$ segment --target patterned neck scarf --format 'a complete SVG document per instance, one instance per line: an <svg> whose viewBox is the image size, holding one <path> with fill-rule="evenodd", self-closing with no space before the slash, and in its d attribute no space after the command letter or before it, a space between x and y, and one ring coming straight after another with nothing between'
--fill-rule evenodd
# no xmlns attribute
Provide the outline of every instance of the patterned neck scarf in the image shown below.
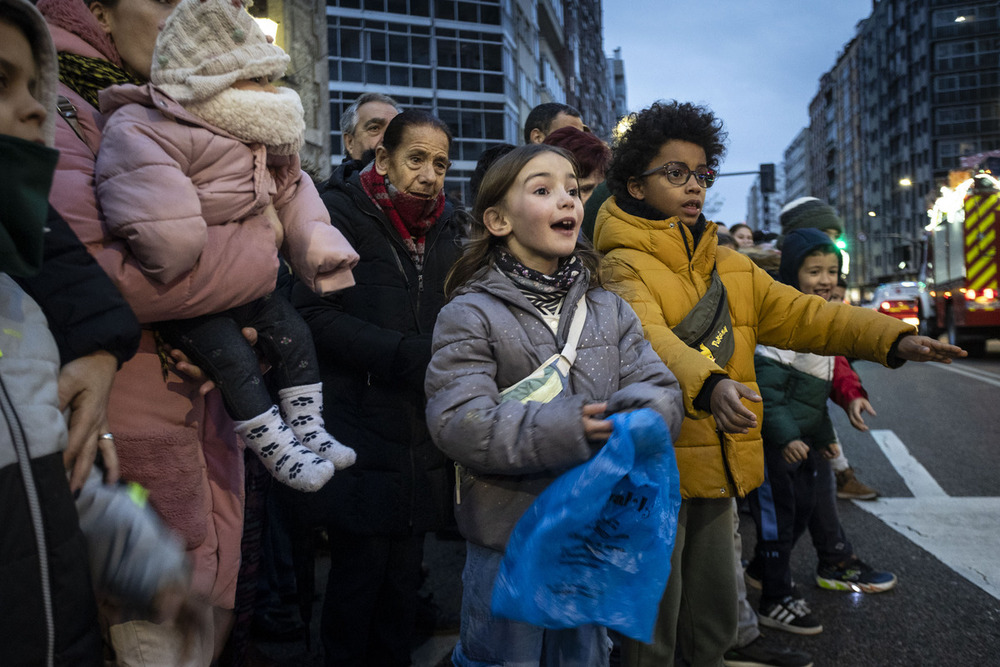
<svg viewBox="0 0 1000 667"><path fill-rule="evenodd" d="M388 179L376 171L373 162L363 169L360 175L361 184L367 195L383 212L400 235L419 271L423 268L425 238L428 230L442 216L445 206L445 199L443 191L434 200L427 200L401 192L389 183Z"/></svg>
<svg viewBox="0 0 1000 667"><path fill-rule="evenodd" d="M505 248L499 248L495 258L496 266L506 275L523 291L533 292L537 294L551 295L559 293L560 297L564 295L584 271L584 266L579 257L575 254L561 260L558 269L554 274L548 275L527 267L520 262Z"/></svg>
<svg viewBox="0 0 1000 667"><path fill-rule="evenodd" d="M112 85L131 84L141 85L142 81L105 59L87 57L66 52L58 52L59 79L77 93L95 108L99 109L98 92Z"/></svg>

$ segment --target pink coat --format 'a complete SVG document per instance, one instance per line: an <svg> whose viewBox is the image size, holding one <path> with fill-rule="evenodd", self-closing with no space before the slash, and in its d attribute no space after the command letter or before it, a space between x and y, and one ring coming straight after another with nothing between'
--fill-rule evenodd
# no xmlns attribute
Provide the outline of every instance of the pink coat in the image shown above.
<svg viewBox="0 0 1000 667"><path fill-rule="evenodd" d="M198 396L197 385L170 371L164 380L152 332L145 329L138 354L118 371L112 390L109 415L124 478L137 481L150 490L150 500L169 525L186 543L194 568L193 589L215 606L233 608L239 562L243 519L243 454L217 390L203 398ZM107 236L93 189L95 158L100 142L98 111L62 83L58 89L76 108L83 141L62 118L57 121L55 146L61 151L50 199L124 295L142 322L183 318L217 311L267 294L272 290L277 261L271 228L243 224L211 229L197 268L182 280L166 286L146 277L124 242ZM107 57L77 35L49 23L57 50L98 58ZM71 11L86 5L71 0L64 5ZM271 279L262 282L260 273L271 274ZM250 241L270 239L270 245ZM220 266L229 267L227 272L215 271Z"/></svg>
<svg viewBox="0 0 1000 667"><path fill-rule="evenodd" d="M284 230L283 252L296 275L311 289L324 294L354 285L351 269L359 257L337 228L330 226L329 215L310 178L300 169L298 156L269 156L263 144L248 144L200 119L150 84L145 86L114 86L100 93L102 110L107 118L95 174L98 197L111 235L125 240L145 273L157 283L167 285L185 278L199 263L212 229L245 226L271 228L263 212L272 203ZM274 285L274 274L264 266L250 280ZM274 236L268 241L254 239L274 251ZM247 263L241 256L232 266ZM226 273L231 266L218 265Z"/></svg>

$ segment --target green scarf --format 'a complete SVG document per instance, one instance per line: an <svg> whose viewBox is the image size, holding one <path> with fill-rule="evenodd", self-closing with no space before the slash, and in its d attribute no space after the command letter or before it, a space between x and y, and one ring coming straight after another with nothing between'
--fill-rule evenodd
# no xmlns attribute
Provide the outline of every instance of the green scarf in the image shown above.
<svg viewBox="0 0 1000 667"><path fill-rule="evenodd" d="M99 109L98 95L100 91L113 85L124 84L132 84L141 85L142 81L125 70L102 58L87 57L65 52L59 52L58 56L60 80L81 96L95 108Z"/></svg>
<svg viewBox="0 0 1000 667"><path fill-rule="evenodd" d="M42 262L45 225L48 213L48 196L59 152L42 145L5 135L0 135L0 171L4 176L0 181L0 271L17 276L31 276L37 274Z"/></svg>

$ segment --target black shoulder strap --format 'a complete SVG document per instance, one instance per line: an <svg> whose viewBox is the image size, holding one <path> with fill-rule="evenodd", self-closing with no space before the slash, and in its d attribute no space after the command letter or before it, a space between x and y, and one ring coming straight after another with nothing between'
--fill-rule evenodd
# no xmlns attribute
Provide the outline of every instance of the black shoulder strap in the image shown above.
<svg viewBox="0 0 1000 667"><path fill-rule="evenodd" d="M91 153L96 159L96 155L83 135L80 125L76 108L70 100L64 96L60 95L57 99L57 103L56 107L59 114L67 123L82 142L87 146Z"/></svg>

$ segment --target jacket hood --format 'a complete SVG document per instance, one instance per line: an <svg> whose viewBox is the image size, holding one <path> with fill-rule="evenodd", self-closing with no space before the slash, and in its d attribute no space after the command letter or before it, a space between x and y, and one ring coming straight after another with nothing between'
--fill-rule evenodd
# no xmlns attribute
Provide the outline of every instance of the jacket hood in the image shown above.
<svg viewBox="0 0 1000 667"><path fill-rule="evenodd" d="M122 60L109 34L105 33L101 28L83 0L39 0L36 6L51 26L60 28L81 39L103 57L118 67L122 67Z"/></svg>
<svg viewBox="0 0 1000 667"><path fill-rule="evenodd" d="M817 229L806 228L794 230L784 237L781 253L781 261L779 271L779 281L799 289L798 276L799 268L807 256L817 248L826 247L833 247L838 259L838 270L842 269L842 255L836 248L828 235Z"/></svg>
<svg viewBox="0 0 1000 667"><path fill-rule="evenodd" d="M37 99L45 108L47 115L42 127L46 145L52 147L54 143L58 73L58 68L55 49L46 23L40 12L30 3L25 0L0 0L0 15L12 21L15 26L28 25L34 34L26 35L32 49L33 58L38 70L38 82Z"/></svg>

